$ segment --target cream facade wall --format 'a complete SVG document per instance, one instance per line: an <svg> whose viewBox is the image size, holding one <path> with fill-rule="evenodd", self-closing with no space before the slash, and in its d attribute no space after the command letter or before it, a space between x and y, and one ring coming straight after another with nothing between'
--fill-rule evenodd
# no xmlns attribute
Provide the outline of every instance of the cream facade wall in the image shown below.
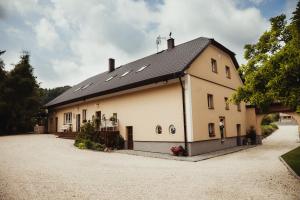
<svg viewBox="0 0 300 200"><path fill-rule="evenodd" d="M73 132L76 128L76 120L75 115L80 114L82 119L82 110L87 109L87 120L91 120L96 111L101 111L101 115L104 113L107 119L116 113L119 120L119 127L120 133L127 141L126 134L126 126L133 126L133 141L167 141L182 142L184 138L183 119L181 85L178 82L158 87L116 96L85 103L81 103L77 105L58 109L50 116L54 119L56 116L58 119L58 129L64 125L64 113L72 112L72 122ZM169 132L169 127L171 124L175 125L176 133L171 135ZM155 128L158 124L162 126L162 134L158 134L155 132ZM48 129L50 130L54 130L53 126Z"/></svg>
<svg viewBox="0 0 300 200"><path fill-rule="evenodd" d="M232 60L230 56L221 50L216 47L215 48L212 44L205 49L197 59L193 62L191 66L187 71L190 74L195 75L207 80L210 80L216 83L235 89L243 84L236 69ZM217 73L212 72L211 65L211 59L215 59L217 62ZM230 79L226 78L226 75L225 66L229 66L231 74L231 78Z"/></svg>
<svg viewBox="0 0 300 200"><path fill-rule="evenodd" d="M237 137L237 124L241 124L241 135L246 135L246 111L245 104L241 102L241 111L238 112L237 105L231 104L229 106L229 110L225 110L225 97L230 98L231 96L242 83L237 71L230 57L224 52L213 46L209 46L192 64L187 73L190 78L192 113L192 119L193 141L220 139L219 117L225 117L225 137ZM215 123L215 137L209 137L208 128L208 123ZM212 94L214 101L214 109L208 109L207 94ZM217 61L217 73L212 72L211 63L212 58ZM230 68L231 75L230 79L226 77L225 66Z"/></svg>

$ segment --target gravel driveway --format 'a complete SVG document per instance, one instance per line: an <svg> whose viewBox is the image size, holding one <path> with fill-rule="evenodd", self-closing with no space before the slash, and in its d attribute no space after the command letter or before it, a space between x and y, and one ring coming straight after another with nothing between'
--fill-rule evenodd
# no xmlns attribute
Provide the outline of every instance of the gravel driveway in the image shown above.
<svg viewBox="0 0 300 200"><path fill-rule="evenodd" d="M264 141L264 145L249 149L240 152L195 163L135 156L116 153L110 153L96 152L76 149L70 140L59 139L52 135L25 135L0 137L0 199L119 199L202 199L260 199L277 199L283 200L300 199L300 181L292 176L278 158L282 154L300 145L297 141L297 126L281 126L279 130Z"/></svg>

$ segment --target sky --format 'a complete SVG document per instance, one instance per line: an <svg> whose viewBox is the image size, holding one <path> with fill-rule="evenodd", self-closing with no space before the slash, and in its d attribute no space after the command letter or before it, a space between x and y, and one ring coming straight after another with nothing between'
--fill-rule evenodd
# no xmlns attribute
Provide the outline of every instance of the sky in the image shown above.
<svg viewBox="0 0 300 200"><path fill-rule="evenodd" d="M240 64L245 63L243 56L243 48L245 44L256 42L260 35L269 28L269 18L285 13L289 19L296 6L298 0L167 0L117 0L111 1L103 0L0 0L0 50L7 50L1 58L5 61L5 70L11 70L14 64L18 63L21 52L25 50L31 54L31 63L38 81L43 88L50 88L67 85L74 85L92 76L108 70L108 58L116 58L116 66L119 66L157 52L155 40L157 36L168 37L170 31L175 41L175 45L203 36L213 38L234 52ZM166 48L166 41L163 40L159 47L160 51Z"/></svg>

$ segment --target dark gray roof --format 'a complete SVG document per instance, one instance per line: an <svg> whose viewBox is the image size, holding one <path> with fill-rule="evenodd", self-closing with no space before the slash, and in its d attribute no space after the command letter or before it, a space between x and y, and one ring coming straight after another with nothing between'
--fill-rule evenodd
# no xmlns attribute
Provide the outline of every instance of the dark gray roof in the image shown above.
<svg viewBox="0 0 300 200"><path fill-rule="evenodd" d="M237 68L238 65L235 59L234 53L229 50L214 40L207 38L201 37L179 45L178 45L171 49L162 51L140 59L121 66L117 68L112 72L104 72L87 79L84 81L74 86L56 98L45 105L47 107L52 107L82 100L89 98L124 90L160 81L173 79L183 75L183 72L204 49L210 44L212 44L226 51L232 58ZM137 72L144 65L148 66L144 70ZM120 76L128 71L130 72L126 75L122 77ZM115 77L109 81L106 81L109 77ZM88 86L85 89L84 86Z"/></svg>

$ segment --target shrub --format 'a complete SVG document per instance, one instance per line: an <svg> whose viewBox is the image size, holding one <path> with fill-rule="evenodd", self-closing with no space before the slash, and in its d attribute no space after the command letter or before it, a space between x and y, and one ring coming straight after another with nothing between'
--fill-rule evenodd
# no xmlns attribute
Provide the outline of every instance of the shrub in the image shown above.
<svg viewBox="0 0 300 200"><path fill-rule="evenodd" d="M256 131L252 125L248 131L247 130L246 137L249 138L250 138L251 142L252 145L256 144L256 134L257 136Z"/></svg>
<svg viewBox="0 0 300 200"><path fill-rule="evenodd" d="M268 125L279 120L279 114L268 114L270 115L266 115L263 119L261 123L263 125Z"/></svg>
<svg viewBox="0 0 300 200"><path fill-rule="evenodd" d="M78 144L78 148L81 149L86 149L85 143L82 142Z"/></svg>
<svg viewBox="0 0 300 200"><path fill-rule="evenodd" d="M274 123L272 123L268 125L263 125L261 126L262 130L262 135L264 138L268 136L274 132L274 131L278 129L278 126Z"/></svg>
<svg viewBox="0 0 300 200"><path fill-rule="evenodd" d="M125 142L123 137L119 134L102 133L97 131L96 130L95 126L97 125L93 122L87 121L89 122L84 123L81 128L79 133L77 134L75 139L74 146L75 146L82 149L90 149L100 151L104 151L104 148L105 150L108 145L108 147L113 148L122 149L124 148L124 144ZM107 146L105 145L106 142Z"/></svg>

